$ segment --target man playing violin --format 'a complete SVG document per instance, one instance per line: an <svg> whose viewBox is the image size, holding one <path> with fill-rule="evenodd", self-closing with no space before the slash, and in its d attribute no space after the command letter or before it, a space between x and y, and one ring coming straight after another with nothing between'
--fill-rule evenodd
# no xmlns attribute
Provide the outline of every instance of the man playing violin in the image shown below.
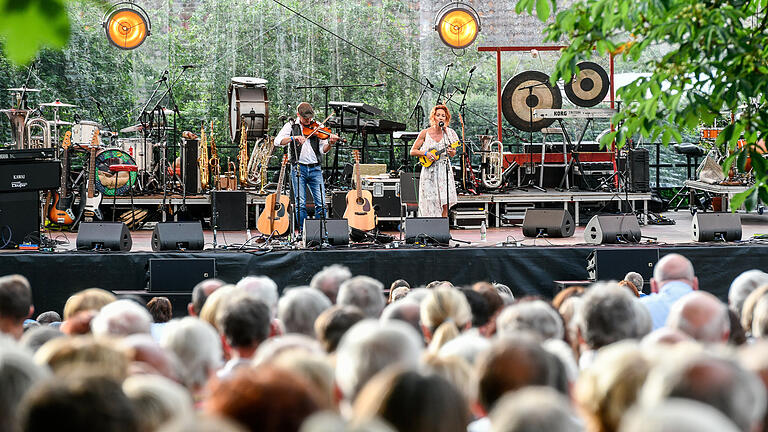
<svg viewBox="0 0 768 432"><path fill-rule="evenodd" d="M314 130L320 127L317 122L313 122L314 114L313 107L307 102L301 102L297 108L297 117L286 123L275 138L275 146L288 146L291 166L291 180L294 193L297 198L298 214L298 229L302 231L304 221L307 217L306 198L307 185L315 204L315 218L325 217L325 190L321 164L322 156L330 151L332 145L340 138L336 135L324 132L320 137Z"/></svg>

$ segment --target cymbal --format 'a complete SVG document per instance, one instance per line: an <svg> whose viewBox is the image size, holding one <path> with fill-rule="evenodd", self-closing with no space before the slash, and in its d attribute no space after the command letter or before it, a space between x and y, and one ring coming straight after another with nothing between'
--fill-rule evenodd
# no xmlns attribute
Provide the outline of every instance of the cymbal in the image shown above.
<svg viewBox="0 0 768 432"><path fill-rule="evenodd" d="M30 92L39 92L42 90L37 89L22 87L20 88L7 88L6 90L10 91L23 92L21 91Z"/></svg>
<svg viewBox="0 0 768 432"><path fill-rule="evenodd" d="M138 124L124 128L119 131L121 133L128 133L139 132L143 130L144 128L141 124Z"/></svg>
<svg viewBox="0 0 768 432"><path fill-rule="evenodd" d="M61 101L57 99L53 102L40 104L40 106L53 107L65 108L66 107L77 107L77 105L70 104L61 102Z"/></svg>
<svg viewBox="0 0 768 432"><path fill-rule="evenodd" d="M49 121L49 123L57 125L73 125L74 123L61 120L56 120L58 121Z"/></svg>

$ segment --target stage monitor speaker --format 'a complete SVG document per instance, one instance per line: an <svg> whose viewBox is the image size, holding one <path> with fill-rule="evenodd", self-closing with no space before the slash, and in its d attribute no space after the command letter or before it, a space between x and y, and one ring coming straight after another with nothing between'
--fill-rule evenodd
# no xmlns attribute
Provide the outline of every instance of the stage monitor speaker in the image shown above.
<svg viewBox="0 0 768 432"><path fill-rule="evenodd" d="M416 243L445 245L449 245L451 237L449 226L448 218L436 217L423 217L419 218L407 218L405 222L405 231L406 243Z"/></svg>
<svg viewBox="0 0 768 432"><path fill-rule="evenodd" d="M400 172L400 197L401 203L418 204L418 196L420 177L420 173L404 172Z"/></svg>
<svg viewBox="0 0 768 432"><path fill-rule="evenodd" d="M644 291L650 294L650 289L649 282L653 274L653 269L659 259L659 248L600 248L592 251L587 259L587 266L588 278L593 281L623 280L627 273L633 271L638 273L643 277L644 281L649 283L644 284Z"/></svg>
<svg viewBox="0 0 768 432"><path fill-rule="evenodd" d="M179 258L167 259L149 258L149 282L148 291L156 293L159 292L184 292L191 293L195 285L203 280L215 277L215 258Z"/></svg>
<svg viewBox="0 0 768 432"><path fill-rule="evenodd" d="M23 192L0 193L0 248L5 249L16 248L25 241L26 238L35 239L32 243L36 243L39 236L39 215L40 217L39 194L37 191L25 191Z"/></svg>
<svg viewBox="0 0 768 432"><path fill-rule="evenodd" d="M200 192L200 175L198 163L199 140L189 140L183 139L182 143L184 154L184 161L182 173L182 179L184 182L186 194L196 194Z"/></svg>
<svg viewBox="0 0 768 432"><path fill-rule="evenodd" d="M327 235L327 240L330 245L337 246L349 245L349 227L347 219L326 219L325 224ZM322 240L321 235L321 229L323 221L320 219L305 219L304 223L303 236L304 247L310 247L319 246Z"/></svg>
<svg viewBox="0 0 768 432"><path fill-rule="evenodd" d="M191 222L161 222L156 225L152 234L151 245L153 251L176 250L203 250L204 238L201 223L193 221Z"/></svg>
<svg viewBox="0 0 768 432"><path fill-rule="evenodd" d="M739 214L726 212L724 213L705 213L697 212L693 217L691 227L692 240L702 242L718 240L723 241L737 241L742 239L742 232L741 219Z"/></svg>
<svg viewBox="0 0 768 432"><path fill-rule="evenodd" d="M246 229L246 191L211 191L212 213L212 224L215 217L217 229L223 231L242 231Z"/></svg>
<svg viewBox="0 0 768 432"><path fill-rule="evenodd" d="M585 241L590 244L638 243L641 238L641 230L637 219L635 215L631 214L629 215L596 215L589 221L585 229L584 234Z"/></svg>
<svg viewBox="0 0 768 432"><path fill-rule="evenodd" d="M634 149L631 149L628 154L629 189L633 192L646 192L650 191L650 177L649 170L650 158L648 149L642 148L638 148Z"/></svg>
<svg viewBox="0 0 768 432"><path fill-rule="evenodd" d="M573 236L575 229L574 220L570 212L564 209L538 209L528 208L525 214L522 231L525 237L537 237L541 235L545 235L551 237L569 237Z"/></svg>
<svg viewBox="0 0 768 432"><path fill-rule="evenodd" d="M130 251L132 246L132 240L130 232L126 224L122 222L84 222L80 224L76 241L77 250L91 250L96 249L100 250L121 251Z"/></svg>

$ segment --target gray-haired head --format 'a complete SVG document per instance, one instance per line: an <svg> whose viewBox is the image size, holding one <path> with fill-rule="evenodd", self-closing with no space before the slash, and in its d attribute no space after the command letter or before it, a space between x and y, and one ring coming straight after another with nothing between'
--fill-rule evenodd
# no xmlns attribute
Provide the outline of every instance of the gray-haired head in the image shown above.
<svg viewBox="0 0 768 432"><path fill-rule="evenodd" d="M384 323L394 320L398 320L410 324L421 336L422 332L420 322L420 304L414 301L409 298L409 299L392 303L385 307L381 314L380 321Z"/></svg>
<svg viewBox="0 0 768 432"><path fill-rule="evenodd" d="M624 339L634 338L638 337L638 326L636 316L635 299L627 289L620 287L614 283L597 283L592 285L581 299L580 305L576 312L574 320L587 346L591 349L596 349Z"/></svg>
<svg viewBox="0 0 768 432"><path fill-rule="evenodd" d="M337 301L337 296L341 285L352 277L350 270L345 266L337 264L333 264L325 267L313 276L310 283L310 287L317 289L327 296L334 305Z"/></svg>
<svg viewBox="0 0 768 432"><path fill-rule="evenodd" d="M351 305L356 306L362 310L367 317L372 318L378 318L383 310L385 303L383 292L384 287L383 284L376 280L367 276L357 276L348 280L341 284L337 298L337 304L342 305Z"/></svg>
<svg viewBox="0 0 768 432"><path fill-rule="evenodd" d="M267 305L270 310L270 317L273 318L277 317L278 297L279 297L277 284L270 278L266 276L247 276L240 280L236 285L237 288L241 289L248 294Z"/></svg>
<svg viewBox="0 0 768 432"><path fill-rule="evenodd" d="M278 316L283 323L287 333L299 333L315 338L314 322L321 313L332 306L330 300L319 291L313 288L305 287L289 289L280 299L278 303Z"/></svg>
<svg viewBox="0 0 768 432"><path fill-rule="evenodd" d="M133 334L149 334L153 320L151 315L145 308L130 300L118 300L103 307L93 319L91 322L91 330L95 337L112 336L127 336Z"/></svg>
<svg viewBox="0 0 768 432"><path fill-rule="evenodd" d="M130 400L137 412L142 414L137 416L140 424L140 430L154 431L164 424L179 418L187 418L194 414L192 397L186 389L177 383L164 377L155 375L135 375L127 378L122 385L123 391Z"/></svg>
<svg viewBox="0 0 768 432"><path fill-rule="evenodd" d="M735 311L738 316L741 317L742 307L748 295L760 286L768 284L768 274L760 270L754 269L743 272L732 281L728 293L728 302L731 309Z"/></svg>
<svg viewBox="0 0 768 432"><path fill-rule="evenodd" d="M693 291L678 300L672 307L666 323L667 327L679 330L700 342L707 343L723 343L727 342L730 330L730 323L727 306L710 293L702 291Z"/></svg>
<svg viewBox="0 0 768 432"><path fill-rule="evenodd" d="M220 338L213 326L199 319L192 317L171 320L166 326L161 341L161 346L175 354L183 366L183 380L187 387L192 390L204 386L210 375L221 365L222 351Z"/></svg>
<svg viewBox="0 0 768 432"><path fill-rule="evenodd" d="M566 397L549 387L532 386L507 394L498 401L490 414L492 432L570 432L579 431L583 428L572 410Z"/></svg>
<svg viewBox="0 0 768 432"><path fill-rule="evenodd" d="M521 302L509 306L502 310L496 320L497 332L503 337L522 331L530 331L540 336L543 340L550 339L563 339L564 333L563 320L555 310L548 304L541 300Z"/></svg>
<svg viewBox="0 0 768 432"><path fill-rule="evenodd" d="M479 355L487 350L491 347L491 340L482 336L477 332L472 330L465 332L445 343L438 352L438 356L443 357L450 357L455 356L463 358L469 365L474 365Z"/></svg>
<svg viewBox="0 0 768 432"><path fill-rule="evenodd" d="M192 290L192 300L188 305L188 313L193 316L199 316L200 312L208 297L216 290L227 283L223 281L215 278L210 278L202 281L195 285Z"/></svg>
<svg viewBox="0 0 768 432"><path fill-rule="evenodd" d="M653 278L651 282L652 289L657 292L666 282L675 281L681 281L686 283L695 289L698 289L698 280L695 275L694 269L692 263L686 258L679 254L673 253L664 256L656 264L653 271Z"/></svg>
<svg viewBox="0 0 768 432"><path fill-rule="evenodd" d="M7 336L0 335L0 384L0 430L7 431L17 431L17 413L19 404L23 397L34 384L50 376L50 372L46 367L40 366L34 361L30 353L23 349Z"/></svg>
<svg viewBox="0 0 768 432"><path fill-rule="evenodd" d="M62 321L61 317L59 313L55 311L47 311L40 314L37 318L37 322L42 325L47 324L54 322L58 322Z"/></svg>
<svg viewBox="0 0 768 432"><path fill-rule="evenodd" d="M656 405L635 406L626 413L620 425L619 432L738 432L739 430L733 422L715 408L697 401L677 398L670 398Z"/></svg>
<svg viewBox="0 0 768 432"><path fill-rule="evenodd" d="M385 368L396 364L405 369L417 369L423 348L423 344L415 330L407 324L395 320L384 324L368 319L355 324L343 337L337 350L336 373L337 383L347 401L353 401L368 380Z"/></svg>
<svg viewBox="0 0 768 432"><path fill-rule="evenodd" d="M624 280L631 282L636 288L638 292L642 292L642 289L644 284L644 280L642 275L637 272L632 271L625 274Z"/></svg>
<svg viewBox="0 0 768 432"><path fill-rule="evenodd" d="M32 329L24 333L19 343L33 353L34 353L42 346L50 340L65 336L59 329L49 326L40 326L40 327Z"/></svg>

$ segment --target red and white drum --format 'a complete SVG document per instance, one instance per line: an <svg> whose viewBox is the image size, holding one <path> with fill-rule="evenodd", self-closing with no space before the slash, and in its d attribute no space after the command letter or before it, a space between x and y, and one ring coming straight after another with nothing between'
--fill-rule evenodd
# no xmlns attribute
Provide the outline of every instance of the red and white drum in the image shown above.
<svg viewBox="0 0 768 432"><path fill-rule="evenodd" d="M145 142L144 138L119 138L117 141L120 149L134 159L139 170L140 171L150 171L152 168L154 160L153 155L153 144L147 140L145 148Z"/></svg>

